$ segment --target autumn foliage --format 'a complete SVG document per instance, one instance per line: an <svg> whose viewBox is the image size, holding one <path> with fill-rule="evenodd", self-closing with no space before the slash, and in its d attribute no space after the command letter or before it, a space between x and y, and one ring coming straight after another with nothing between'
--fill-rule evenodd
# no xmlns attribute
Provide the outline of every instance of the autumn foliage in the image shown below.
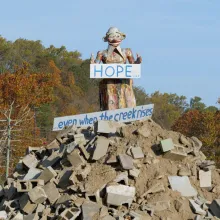
<svg viewBox="0 0 220 220"><path fill-rule="evenodd" d="M55 68L54 63L49 63L51 71L47 73L34 73L29 70L29 66L26 62L20 67L15 67L15 71L13 73L9 72L6 72L0 75L0 104L2 107L6 107L14 101L16 105L22 106L25 105L34 106L38 106L44 103L48 103L53 101L54 97L53 90L55 86L59 84L60 80L59 73L58 69Z"/></svg>
<svg viewBox="0 0 220 220"><path fill-rule="evenodd" d="M22 66L16 66L13 72L8 71L0 75L0 106L1 112L0 114L1 118L7 120L7 116L10 109L12 110L10 115L11 139L10 166L12 167L17 162L20 157L24 155L27 147L28 146L42 145L43 139L38 128L35 123L36 121L35 115L34 108L42 105L43 104L52 103L55 99L54 93L56 88L60 86L61 79L60 75L60 71L55 65L53 61L48 63L48 72L43 73L41 72L37 73L30 70L29 64L25 62ZM2 136L4 141L4 134L6 142L2 142L1 144L2 154L3 159L6 152L4 149L7 142L7 137L3 132ZM1 124L1 130L7 129L8 125L6 121L4 124ZM3 168L5 161L1 159L1 164Z"/></svg>
<svg viewBox="0 0 220 220"><path fill-rule="evenodd" d="M172 127L173 130L176 131L180 132L189 137L194 136L198 137L203 143L203 151L211 158L216 160L219 165L220 165L220 148L219 150L220 142L220 111L212 112L203 111L195 110L190 110L182 115L175 123Z"/></svg>

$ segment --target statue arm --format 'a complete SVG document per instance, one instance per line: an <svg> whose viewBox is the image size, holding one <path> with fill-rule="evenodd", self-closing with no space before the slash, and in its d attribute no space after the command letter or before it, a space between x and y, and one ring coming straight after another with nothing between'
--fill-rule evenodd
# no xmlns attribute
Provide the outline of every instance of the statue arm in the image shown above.
<svg viewBox="0 0 220 220"><path fill-rule="evenodd" d="M140 64L142 62L142 58L137 54L137 59L135 62L132 51L130 50L132 49L126 49L126 55L129 63L132 64ZM130 86L133 86L133 79L130 79Z"/></svg>
<svg viewBox="0 0 220 220"><path fill-rule="evenodd" d="M137 53L137 58L135 62L133 55L133 54L131 50L132 49L126 49L126 53L128 61L130 64L140 64L142 61L141 55L140 57Z"/></svg>
<svg viewBox="0 0 220 220"><path fill-rule="evenodd" d="M102 62L102 52L100 51L98 51L96 57L96 59L94 59L94 55L92 53L90 60L90 62L91 64L100 63Z"/></svg>

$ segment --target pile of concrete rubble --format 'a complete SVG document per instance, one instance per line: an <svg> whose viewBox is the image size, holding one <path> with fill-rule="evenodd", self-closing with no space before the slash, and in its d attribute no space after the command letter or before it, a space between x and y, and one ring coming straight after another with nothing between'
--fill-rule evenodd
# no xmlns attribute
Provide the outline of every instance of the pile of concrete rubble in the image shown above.
<svg viewBox="0 0 220 220"><path fill-rule="evenodd" d="M26 220L51 219L69 220L73 219L96 220L125 220L159 220L220 219L220 170L216 168L214 162L206 159L205 155L201 152L202 143L195 137L188 138L179 133L163 129L149 118L148 120L126 124L104 121L97 121L94 127L82 128L70 127L61 131L51 143L44 147L29 147L27 154L17 165L14 172L0 189L0 219Z"/></svg>

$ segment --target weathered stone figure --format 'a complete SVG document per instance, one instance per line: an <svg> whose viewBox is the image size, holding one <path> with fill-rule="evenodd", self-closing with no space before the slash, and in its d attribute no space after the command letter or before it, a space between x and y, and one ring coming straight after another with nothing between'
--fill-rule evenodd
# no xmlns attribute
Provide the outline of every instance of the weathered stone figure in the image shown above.
<svg viewBox="0 0 220 220"><path fill-rule="evenodd" d="M136 106L136 101L133 90L132 85L134 80L128 79L103 79L100 83L99 87L100 103L100 110L111 110L123 108L128 108ZM127 60L131 64L140 64L142 60L138 54L135 61L131 49L126 48L122 49L120 46L121 41L125 39L126 35L118 30L118 28L110 27L103 40L109 44L107 49L102 51L98 52L95 61L92 55L91 59L91 63L102 63L106 64L111 63L117 63L126 64Z"/></svg>

